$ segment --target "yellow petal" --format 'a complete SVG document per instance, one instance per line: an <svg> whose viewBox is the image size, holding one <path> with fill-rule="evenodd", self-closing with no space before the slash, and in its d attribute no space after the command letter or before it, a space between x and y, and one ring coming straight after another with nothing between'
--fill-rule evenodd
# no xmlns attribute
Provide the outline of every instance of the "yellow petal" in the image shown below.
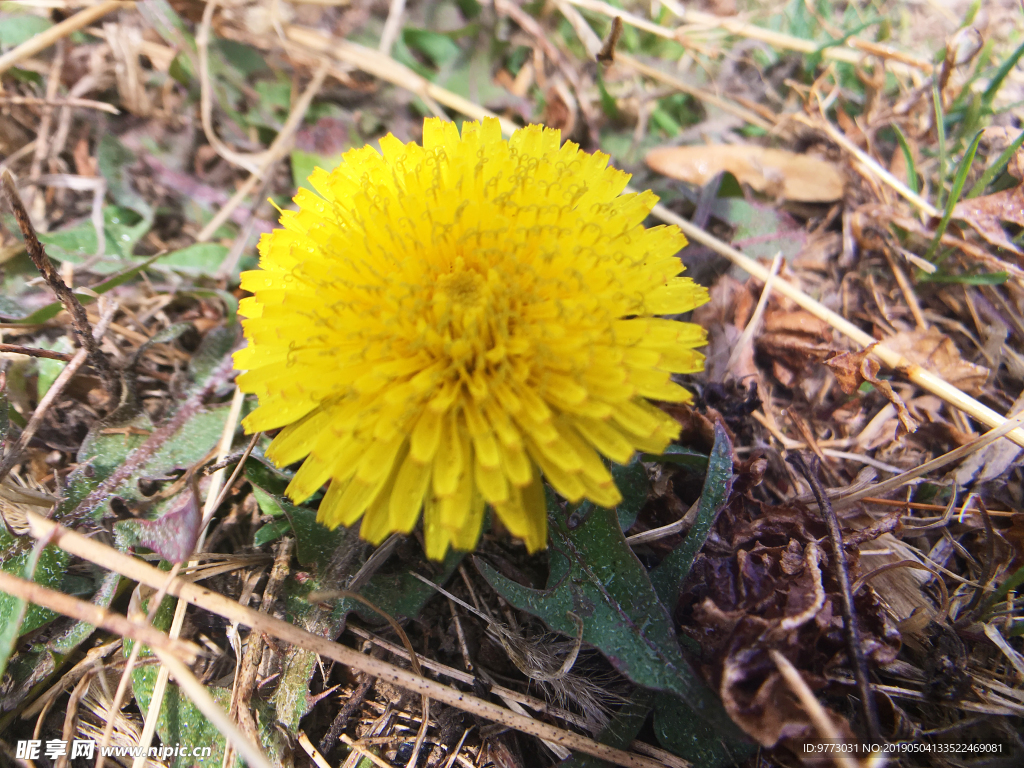
<svg viewBox="0 0 1024 768"><path fill-rule="evenodd" d="M454 493L458 486L459 479L468 463L468 454L463 452L463 439L459 432L457 425L457 417L456 413L451 413L442 418L440 444L434 458L433 473L433 489L435 494L440 497L448 496Z"/></svg>
<svg viewBox="0 0 1024 768"><path fill-rule="evenodd" d="M390 525L393 530L408 531L412 529L419 515L430 480L432 466L428 463L421 463L410 453L403 462L391 493L389 505Z"/></svg>

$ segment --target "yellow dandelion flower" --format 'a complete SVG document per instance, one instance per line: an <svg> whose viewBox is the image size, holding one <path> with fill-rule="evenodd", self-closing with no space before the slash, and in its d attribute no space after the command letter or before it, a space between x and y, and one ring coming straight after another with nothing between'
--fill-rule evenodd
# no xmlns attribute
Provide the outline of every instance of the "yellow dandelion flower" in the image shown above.
<svg viewBox="0 0 1024 768"><path fill-rule="evenodd" d="M410 532L423 512L427 555L440 560L450 547L468 551L476 546L487 504L531 552L546 547L547 525L542 476L566 499L613 507L622 499L601 456L625 464L636 449L659 454L679 432L677 423L647 399L684 403L692 398L670 375L702 370L705 332L701 327L655 316L685 312L707 301L707 290L684 277L677 253L687 242L678 228L641 226L657 199L652 193L622 194L630 176L607 166L608 156L561 143L559 131L531 125L503 141L497 119L457 126L428 118L421 146L388 136L380 141L381 153L369 147L350 151L332 173L317 168L309 180L320 196L302 189L294 199L299 210L282 212L280 228L262 237L260 269L242 274L241 287L254 294L240 304L248 346L235 354L239 387L259 398L259 405L243 422L249 432L281 428L266 454L280 467L305 459L286 492L299 503L330 481L317 517L330 528L362 521L360 534L375 544L394 531Z"/></svg>

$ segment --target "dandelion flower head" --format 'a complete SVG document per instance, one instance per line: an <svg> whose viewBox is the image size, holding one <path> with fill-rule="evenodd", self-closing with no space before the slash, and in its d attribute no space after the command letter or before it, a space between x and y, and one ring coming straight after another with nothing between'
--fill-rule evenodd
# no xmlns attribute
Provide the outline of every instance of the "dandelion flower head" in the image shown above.
<svg viewBox="0 0 1024 768"><path fill-rule="evenodd" d="M334 171L315 170L309 180L320 195L302 189L294 199L299 210L282 212L281 227L260 239L260 269L243 273L240 286L253 294L240 307L248 344L234 358L242 391L258 395L259 405L243 422L249 432L282 428L266 453L280 467L305 459L286 490L298 504L329 482L317 518L329 527L361 522L360 535L375 544L394 531L410 532L422 513L427 555L440 560L449 548L474 549L487 504L531 552L546 547L547 523L542 476L566 499L613 507L622 499L603 458L626 464L636 449L659 454L680 431L676 422L647 399L682 403L692 398L670 375L702 370L705 331L697 325L656 317L686 312L708 300L707 291L683 276L677 253L687 242L678 228L641 225L658 198L651 193L622 194L630 175L608 167L606 154L584 152L551 129L530 125L504 141L497 119L462 126L428 118L421 146L387 135L379 146L349 151Z"/></svg>

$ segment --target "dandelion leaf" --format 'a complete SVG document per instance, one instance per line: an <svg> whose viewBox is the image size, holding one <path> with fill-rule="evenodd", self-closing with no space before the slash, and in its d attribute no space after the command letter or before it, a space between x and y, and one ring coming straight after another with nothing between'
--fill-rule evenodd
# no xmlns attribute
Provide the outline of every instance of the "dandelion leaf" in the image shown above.
<svg viewBox="0 0 1024 768"><path fill-rule="evenodd" d="M480 560L477 567L497 592L514 606L544 620L551 629L572 637L578 634L570 612L580 617L584 624L583 641L598 648L620 673L644 688L668 692L681 698L718 738L742 739L713 692L705 685L683 656L668 612L655 590L644 568L625 541L615 510L583 504L567 517L550 495L549 514L552 539L549 583L545 590L534 590L511 581Z"/></svg>

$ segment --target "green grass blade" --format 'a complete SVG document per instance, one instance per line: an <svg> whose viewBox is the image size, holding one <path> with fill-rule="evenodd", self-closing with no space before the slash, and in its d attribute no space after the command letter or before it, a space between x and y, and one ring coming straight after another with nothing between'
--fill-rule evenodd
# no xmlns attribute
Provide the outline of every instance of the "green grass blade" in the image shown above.
<svg viewBox="0 0 1024 768"><path fill-rule="evenodd" d="M1003 285L1009 278L1009 273L1003 271L992 273L979 273L951 274L939 272L932 274L922 272L918 277L918 282L970 285Z"/></svg>
<svg viewBox="0 0 1024 768"><path fill-rule="evenodd" d="M907 172L907 182L908 186L913 192L918 193L919 191L917 169L911 151L904 135L900 129L896 124L891 124L894 130L904 156Z"/></svg>
<svg viewBox="0 0 1024 768"><path fill-rule="evenodd" d="M982 98L982 102L988 111L991 109L991 104L1007 76L1013 69L1021 57L1024 53L1024 42L999 66L992 80L984 92Z"/></svg>
<svg viewBox="0 0 1024 768"><path fill-rule="evenodd" d="M933 98L938 149L938 186L936 203L938 207L942 207L943 199L943 191L946 181L946 174L947 152L945 126L945 118L941 94L936 83L933 87Z"/></svg>
<svg viewBox="0 0 1024 768"><path fill-rule="evenodd" d="M981 614L983 615L990 610L997 604L1003 601L1009 592L1016 589L1022 584L1024 584L1024 566L1022 566L1004 580L1002 584L986 599L981 607Z"/></svg>
<svg viewBox="0 0 1024 768"><path fill-rule="evenodd" d="M965 153L957 169L946 203L943 215L933 240L925 256L926 260L931 261L942 237L946 230L954 208L962 193L966 178L974 159L982 134L979 130L975 135L968 149Z"/></svg>
<svg viewBox="0 0 1024 768"><path fill-rule="evenodd" d="M965 198L972 198L981 194L984 190L1002 171L1006 166L1011 158L1018 150L1024 142L1024 130L1018 136L1013 143L1008 146L998 157L994 163L987 169L973 186L967 194Z"/></svg>

